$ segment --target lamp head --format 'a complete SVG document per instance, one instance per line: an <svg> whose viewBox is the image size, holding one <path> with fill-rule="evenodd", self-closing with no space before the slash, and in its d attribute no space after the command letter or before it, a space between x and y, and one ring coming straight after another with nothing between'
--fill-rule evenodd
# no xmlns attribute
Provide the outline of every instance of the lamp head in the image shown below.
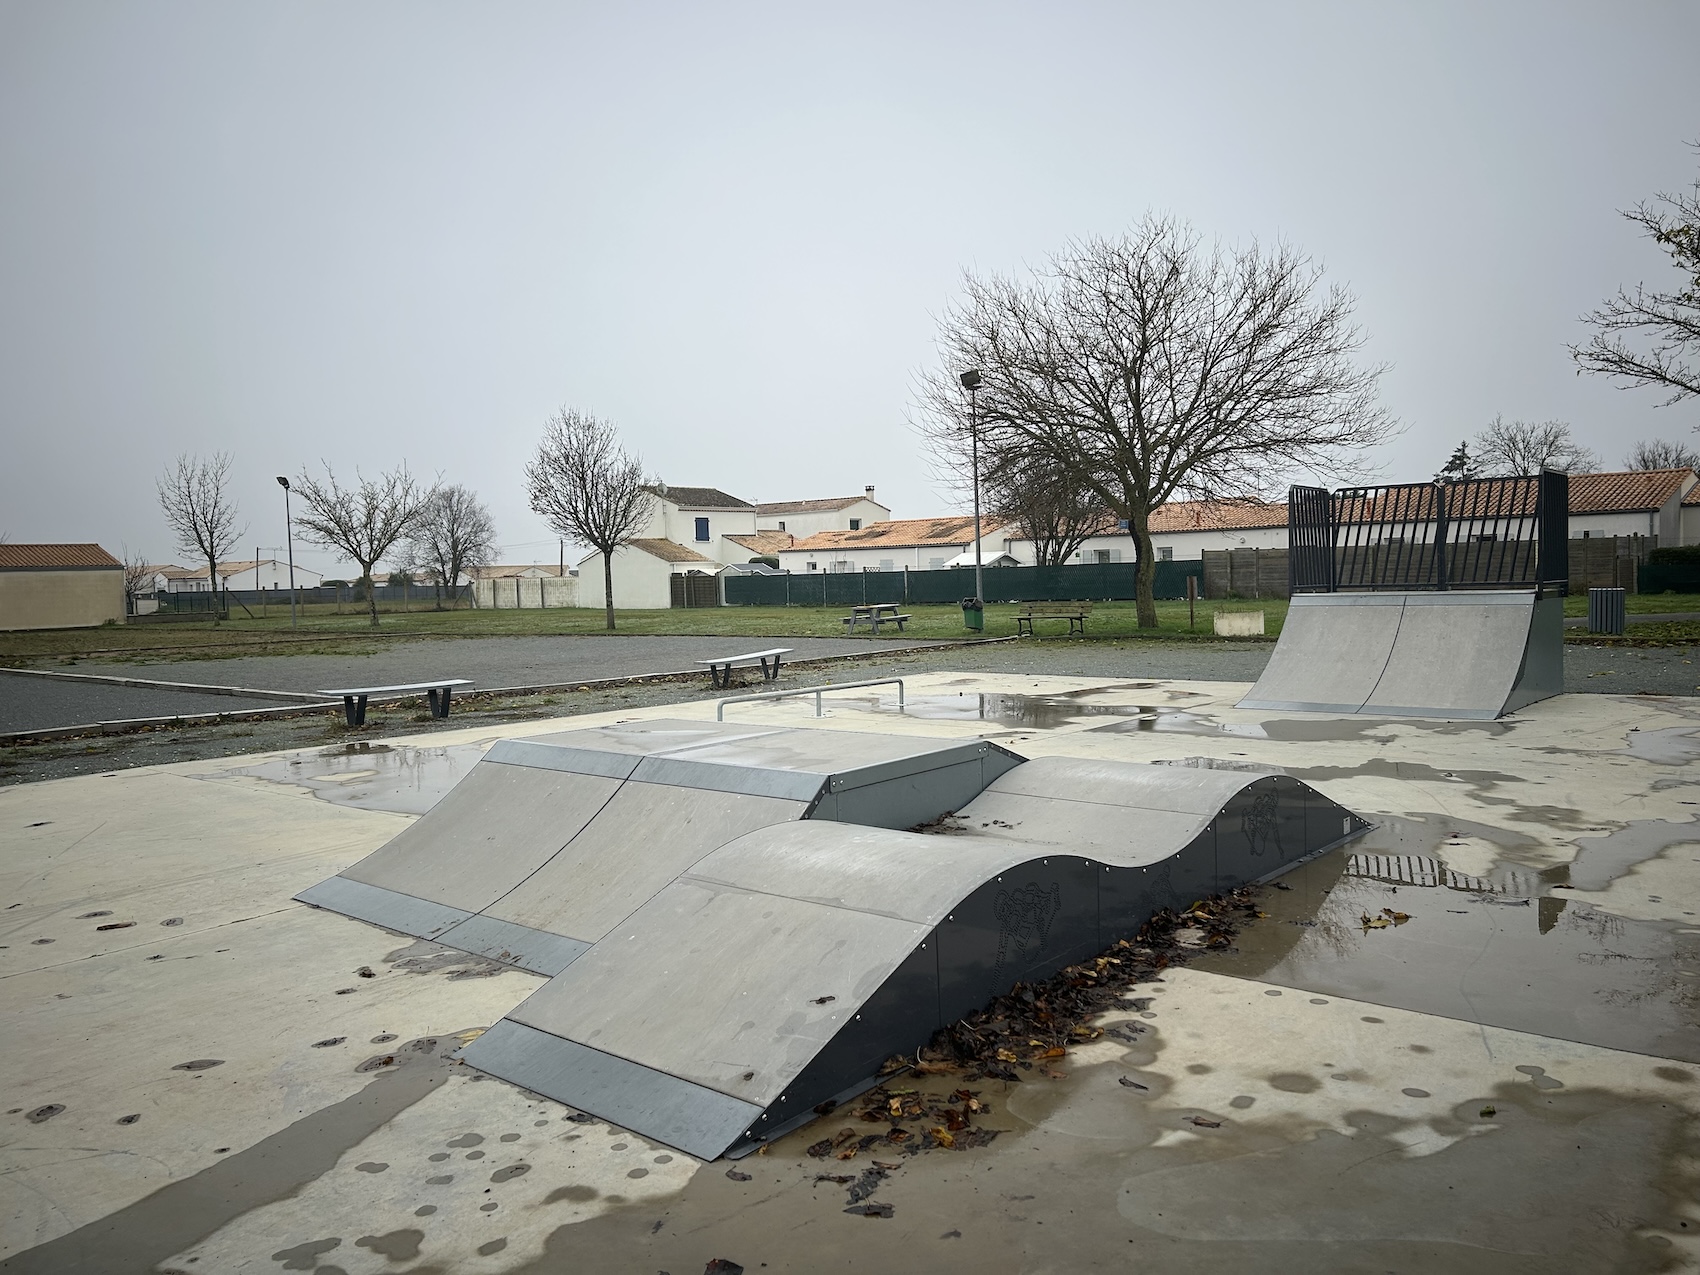
<svg viewBox="0 0 1700 1275"><path fill-rule="evenodd" d="M276 482L287 491L290 490L290 484L288 478L284 476L277 476Z"/></svg>
<svg viewBox="0 0 1700 1275"><path fill-rule="evenodd" d="M967 370L960 375L959 380L963 388L972 391L978 389L982 382L981 373L977 370Z"/></svg>

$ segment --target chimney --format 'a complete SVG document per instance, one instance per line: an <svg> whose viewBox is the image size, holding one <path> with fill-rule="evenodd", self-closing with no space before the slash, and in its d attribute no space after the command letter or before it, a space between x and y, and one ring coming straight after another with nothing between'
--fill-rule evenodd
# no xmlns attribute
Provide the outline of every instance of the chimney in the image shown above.
<svg viewBox="0 0 1700 1275"><path fill-rule="evenodd" d="M875 487L872 485L867 485L864 489L866 499L873 500L875 493Z"/></svg>

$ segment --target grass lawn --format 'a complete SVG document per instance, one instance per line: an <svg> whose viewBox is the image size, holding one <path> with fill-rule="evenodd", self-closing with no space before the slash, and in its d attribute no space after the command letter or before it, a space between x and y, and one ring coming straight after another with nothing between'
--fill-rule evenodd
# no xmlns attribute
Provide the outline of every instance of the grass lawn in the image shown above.
<svg viewBox="0 0 1700 1275"><path fill-rule="evenodd" d="M85 656L104 661L129 657L202 659L266 654L355 653L398 638L605 634L603 612L594 609L411 611L381 610L381 624L375 635L364 612L336 614L334 604L303 609L298 630L291 631L287 612L254 619L243 615L214 627L210 622L117 626L88 629L0 633L0 664L42 657ZM616 611L617 635L695 635L757 638L842 637L845 607L741 607ZM1284 600L1198 602L1195 627L1189 629L1186 601L1158 602L1159 629L1140 631L1132 602L1095 603L1084 640L1137 637L1187 641L1214 638L1211 617L1214 610L1264 610L1266 638L1276 637L1288 607ZM983 635L966 630L958 606L914 606L905 633L883 626L878 640L991 638L1015 635L1016 604L989 605ZM1066 621L1040 621L1038 636L1068 640Z"/></svg>
<svg viewBox="0 0 1700 1275"><path fill-rule="evenodd" d="M1669 593L1654 594L1627 594L1625 601L1627 614L1700 612L1700 595ZM1586 616L1589 610L1586 591L1566 596L1564 610L1566 616Z"/></svg>

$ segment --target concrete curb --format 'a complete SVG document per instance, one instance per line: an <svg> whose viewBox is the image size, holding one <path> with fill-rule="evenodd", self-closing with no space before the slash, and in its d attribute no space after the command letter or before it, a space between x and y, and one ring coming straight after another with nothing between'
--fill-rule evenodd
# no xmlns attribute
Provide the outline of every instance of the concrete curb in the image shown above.
<svg viewBox="0 0 1700 1275"><path fill-rule="evenodd" d="M302 716L329 711L342 712L342 703L314 699L309 703L293 703L277 708L105 721L0 735L0 748L88 736L138 733L163 727L184 727L237 721ZM585 689L596 690L636 684L700 679L706 670L699 669L531 685L487 688L463 693L457 697L463 704L468 700ZM945 648L1000 644L1018 640L1012 636L999 638L936 642L928 646L903 646L891 651L854 652L795 661L786 667L807 667ZM149 682L142 680L40 672L44 676L73 677L116 684L240 695L248 693L229 688L207 688L186 684ZM417 699L417 694L370 700L371 705L402 703ZM273 697L288 694L293 701L310 698L292 693L269 692ZM0 673L31 671L0 669Z"/></svg>

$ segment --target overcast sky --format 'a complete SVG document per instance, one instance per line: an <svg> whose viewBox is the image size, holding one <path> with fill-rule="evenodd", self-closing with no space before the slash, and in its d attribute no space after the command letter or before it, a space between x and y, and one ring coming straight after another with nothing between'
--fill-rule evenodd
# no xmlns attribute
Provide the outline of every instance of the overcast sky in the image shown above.
<svg viewBox="0 0 1700 1275"><path fill-rule="evenodd" d="M1565 349L1583 314L1623 282L1671 283L1675 273L1615 210L1694 180L1700 123L1700 4L1635 4L878 4L114 3L0 0L0 530L15 541L90 541L184 561L159 517L153 479L177 452L233 452L246 545L281 546L285 526L276 475L327 462L341 475L407 464L475 487L493 509L506 561L554 560L554 537L524 506L520 471L546 417L563 403L610 418L662 478L762 501L846 494L873 483L898 518L946 510L906 422L917 372L932 360L934 316L956 296L962 270L1018 271L1078 234L1114 234L1156 208L1230 241L1284 236L1354 291L1388 406L1407 430L1379 459L1393 478L1428 478L1457 441L1495 416L1565 419L1614 466L1638 437L1694 438L1700 409L1576 376Z"/></svg>

